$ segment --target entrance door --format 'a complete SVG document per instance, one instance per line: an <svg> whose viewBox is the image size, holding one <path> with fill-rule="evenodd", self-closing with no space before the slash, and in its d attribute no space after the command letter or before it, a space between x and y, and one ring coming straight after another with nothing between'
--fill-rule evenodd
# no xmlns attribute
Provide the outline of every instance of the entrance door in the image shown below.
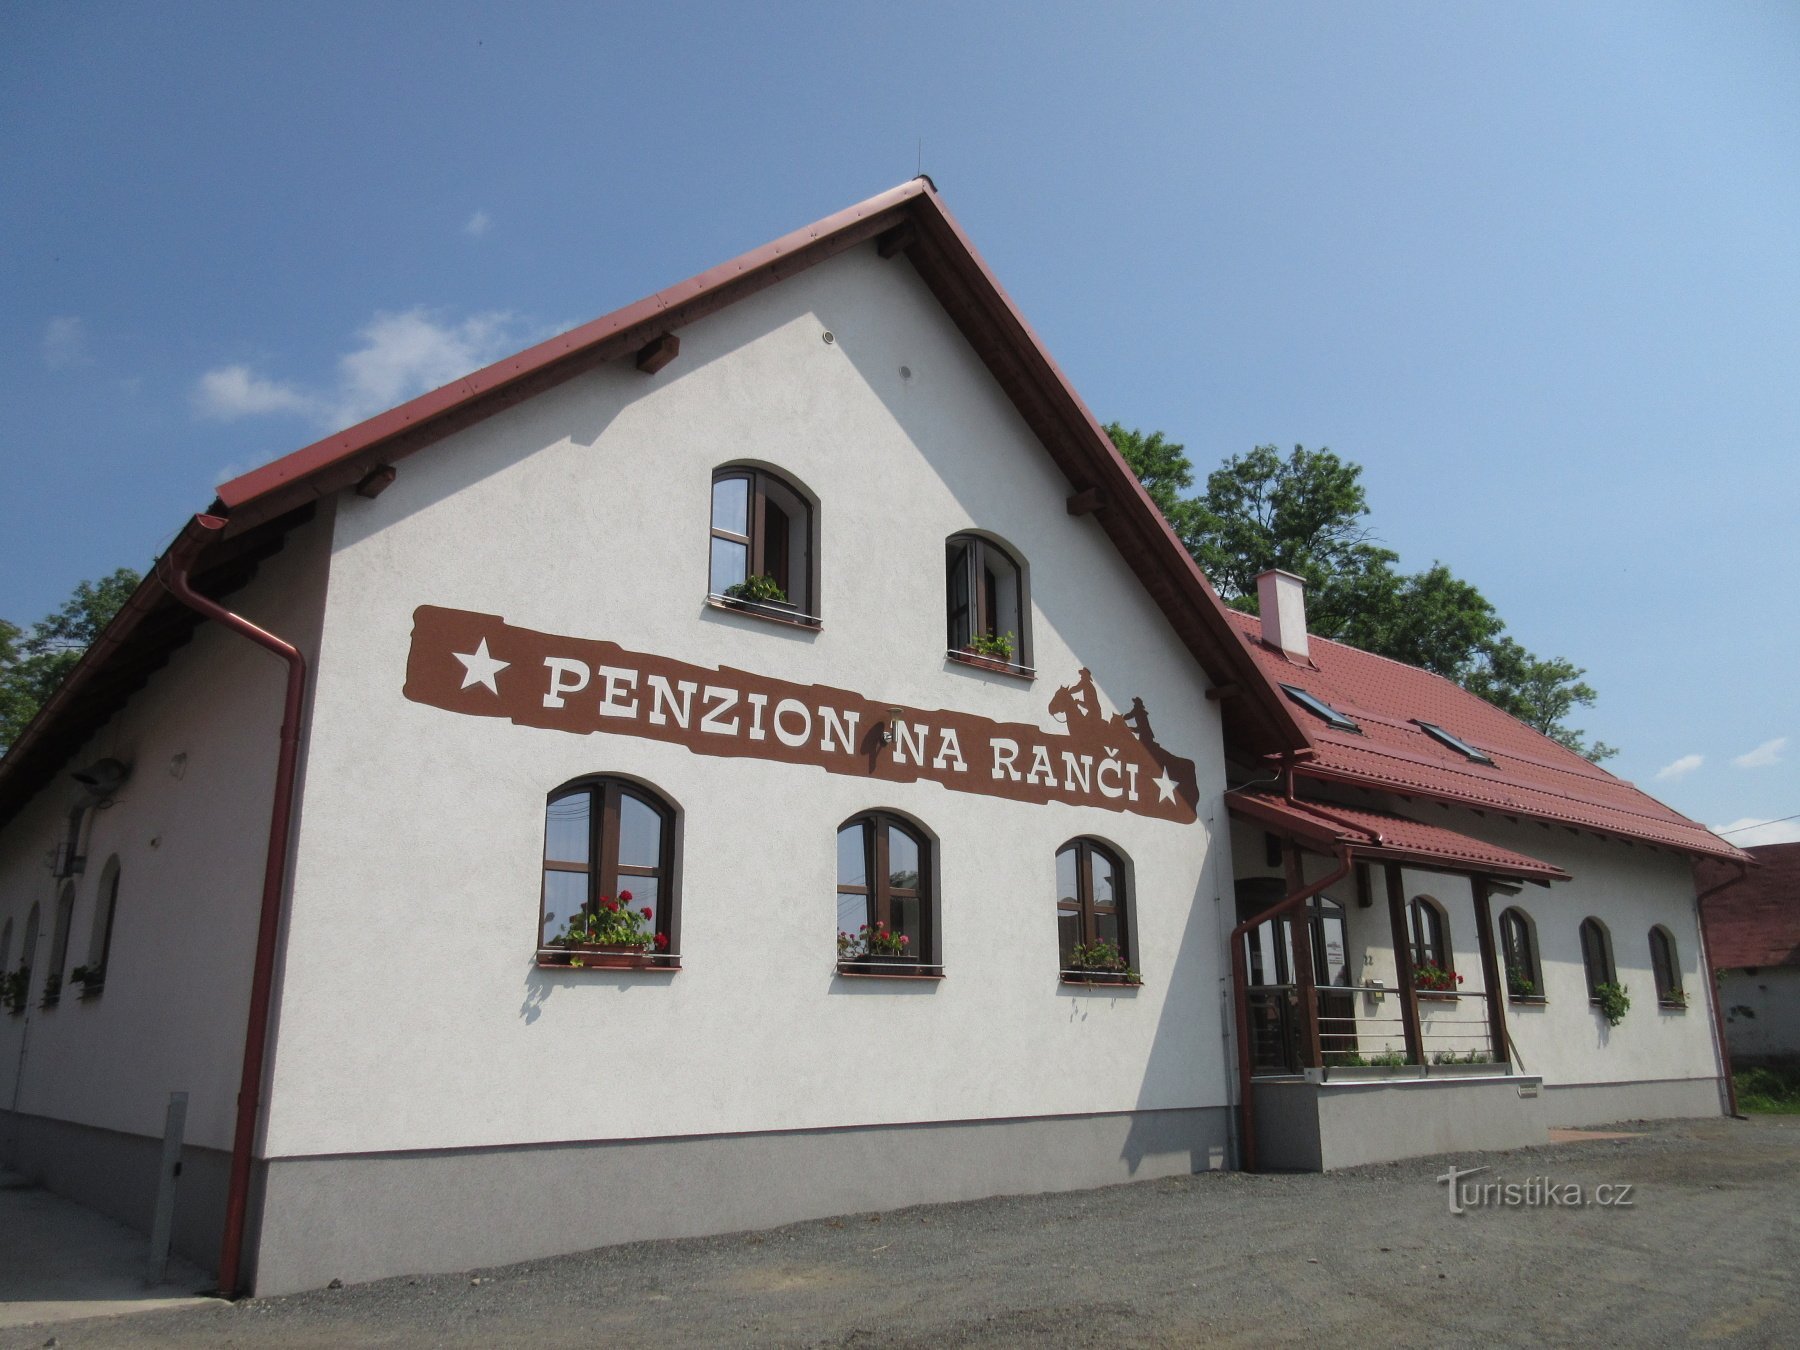
<svg viewBox="0 0 1800 1350"><path fill-rule="evenodd" d="M1245 934L1250 1048L1253 1072L1297 1073L1298 1059L1297 1028L1294 1012L1295 989L1292 980L1292 948L1286 919L1263 924ZM1244 922L1276 904L1287 893L1283 882L1276 878L1250 878L1236 882L1238 922Z"/></svg>
<svg viewBox="0 0 1800 1350"><path fill-rule="evenodd" d="M1308 904L1314 963L1314 977L1319 999L1319 1036L1321 1053L1327 1066L1357 1050L1355 994L1351 988L1344 906L1322 895Z"/></svg>

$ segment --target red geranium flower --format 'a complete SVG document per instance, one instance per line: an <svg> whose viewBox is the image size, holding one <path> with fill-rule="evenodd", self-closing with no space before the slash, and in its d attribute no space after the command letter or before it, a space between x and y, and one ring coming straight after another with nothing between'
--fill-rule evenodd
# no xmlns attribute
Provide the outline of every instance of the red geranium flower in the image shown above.
<svg viewBox="0 0 1800 1350"><path fill-rule="evenodd" d="M633 899L633 895L631 891L627 890L623 890L619 893L618 898L621 902L628 903Z"/></svg>
<svg viewBox="0 0 1800 1350"><path fill-rule="evenodd" d="M639 911L645 920L649 920L653 918L653 909L650 907L644 907Z"/></svg>
<svg viewBox="0 0 1800 1350"><path fill-rule="evenodd" d="M659 948L666 949L669 944L669 939L666 933L657 933L655 936L655 945Z"/></svg>

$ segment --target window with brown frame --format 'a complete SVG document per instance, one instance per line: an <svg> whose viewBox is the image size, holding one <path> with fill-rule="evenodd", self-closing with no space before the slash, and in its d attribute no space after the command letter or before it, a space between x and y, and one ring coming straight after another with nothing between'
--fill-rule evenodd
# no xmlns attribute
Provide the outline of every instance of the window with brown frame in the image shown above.
<svg viewBox="0 0 1800 1350"><path fill-rule="evenodd" d="M674 808L650 788L616 777L591 777L565 785L551 794L547 802L538 946L540 953L560 950L571 929L603 918L612 906L626 906L640 917L640 928L650 943L644 950L645 957L666 966L677 960L678 939Z"/></svg>
<svg viewBox="0 0 1800 1350"><path fill-rule="evenodd" d="M1653 973L1659 1004L1665 1007L1686 1007L1686 999L1681 980L1680 968L1673 936L1663 925L1655 925L1648 931Z"/></svg>
<svg viewBox="0 0 1800 1350"><path fill-rule="evenodd" d="M1108 846L1085 836L1066 843L1056 854L1058 944L1061 970L1065 978L1079 979L1126 970L1135 965L1128 914L1126 870L1123 860Z"/></svg>
<svg viewBox="0 0 1800 1350"><path fill-rule="evenodd" d="M64 969L75 900L75 889L72 881L65 883L59 895L54 914L51 951L41 1003L46 1008L54 1006L59 1002L64 978Z"/></svg>
<svg viewBox="0 0 1800 1350"><path fill-rule="evenodd" d="M725 467L714 473L712 488L709 594L745 607L816 621L816 568L812 509L809 500L786 480L765 470L751 467Z"/></svg>
<svg viewBox="0 0 1800 1350"><path fill-rule="evenodd" d="M103 868L89 940L87 964L73 971L70 978L83 984L83 998L92 998L102 992L108 964L119 893L121 870L117 854L110 857Z"/></svg>
<svg viewBox="0 0 1800 1350"><path fill-rule="evenodd" d="M1588 917L1581 922L1579 933L1587 990L1590 1001L1598 1003L1600 985L1617 983L1610 935L1605 926L1596 918Z"/></svg>
<svg viewBox="0 0 1800 1350"><path fill-rule="evenodd" d="M1031 664L1023 565L999 544L975 534L950 536L946 544L947 586L947 642L950 650L984 656L1023 668Z"/></svg>
<svg viewBox="0 0 1800 1350"><path fill-rule="evenodd" d="M1534 923L1523 910L1511 906L1500 915L1499 924L1506 981L1509 995L1516 999L1543 999L1544 991Z"/></svg>
<svg viewBox="0 0 1800 1350"><path fill-rule="evenodd" d="M1414 969L1430 965L1447 974L1454 970L1447 917L1442 907L1432 897L1421 895L1413 898L1409 906L1409 927Z"/></svg>
<svg viewBox="0 0 1800 1350"><path fill-rule="evenodd" d="M932 974L942 971L936 953L932 842L917 826L891 812L876 811L862 814L842 824L837 835L837 889L839 967L849 973Z"/></svg>

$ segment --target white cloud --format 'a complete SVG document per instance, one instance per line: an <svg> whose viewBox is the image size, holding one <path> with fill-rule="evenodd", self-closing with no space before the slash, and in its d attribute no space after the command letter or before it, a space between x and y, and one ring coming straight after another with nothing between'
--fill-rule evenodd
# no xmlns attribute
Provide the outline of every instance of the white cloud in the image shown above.
<svg viewBox="0 0 1800 1350"><path fill-rule="evenodd" d="M92 359L88 352L84 321L78 316L61 316L50 319L45 330L42 346L44 363L52 370L61 370L89 364Z"/></svg>
<svg viewBox="0 0 1800 1350"><path fill-rule="evenodd" d="M1731 843L1741 848L1780 843L1800 842L1800 820L1767 820L1749 817L1723 825L1711 827L1714 833L1722 835Z"/></svg>
<svg viewBox="0 0 1800 1350"><path fill-rule="evenodd" d="M1666 781L1677 780L1699 768L1704 763L1704 757L1699 754L1689 754L1679 758L1658 770L1653 777L1658 781Z"/></svg>
<svg viewBox="0 0 1800 1350"><path fill-rule="evenodd" d="M231 365L207 372L200 377L193 395L195 411L203 416L219 420L234 420L241 417L277 413L308 413L316 410L315 400L293 386L257 376L244 365Z"/></svg>
<svg viewBox="0 0 1800 1350"><path fill-rule="evenodd" d="M463 227L464 232L475 238L481 238L488 234L492 225L492 221L486 210L477 210L469 219Z"/></svg>
<svg viewBox="0 0 1800 1350"><path fill-rule="evenodd" d="M1740 768L1756 768L1769 767L1781 762L1781 754L1789 740L1784 735L1765 742L1748 752L1733 759L1733 764Z"/></svg>
<svg viewBox="0 0 1800 1350"><path fill-rule="evenodd" d="M519 346L519 321L505 313L477 314L459 321L445 321L422 308L398 313L379 312L358 333L362 345L338 358L335 387L316 391L259 375L243 365L225 366L203 374L194 391L194 407L200 415L225 420L264 414L296 414L308 417L327 431L350 425L492 362Z"/></svg>

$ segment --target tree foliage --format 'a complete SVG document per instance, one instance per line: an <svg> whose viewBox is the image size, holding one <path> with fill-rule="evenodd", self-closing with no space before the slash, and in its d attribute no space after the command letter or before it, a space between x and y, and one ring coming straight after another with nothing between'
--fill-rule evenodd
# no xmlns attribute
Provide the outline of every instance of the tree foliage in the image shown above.
<svg viewBox="0 0 1800 1350"><path fill-rule="evenodd" d="M10 747L141 581L139 573L123 567L95 582L82 581L61 608L37 621L28 632L0 619L0 751Z"/></svg>
<svg viewBox="0 0 1800 1350"><path fill-rule="evenodd" d="M1195 478L1184 448L1158 432L1147 433L1112 423L1107 432L1226 603L1249 613L1257 612L1256 576L1273 567L1292 572L1306 581L1308 628L1317 634L1444 675L1595 762L1617 752L1566 723L1573 710L1593 704L1596 692L1579 678L1585 673L1567 660L1538 658L1510 638L1492 602L1440 562L1416 574L1398 570L1399 555L1380 544L1367 523L1371 513L1358 466L1324 449L1313 451L1297 446L1286 457L1267 444L1228 459L1209 475L1199 496L1185 496Z"/></svg>

